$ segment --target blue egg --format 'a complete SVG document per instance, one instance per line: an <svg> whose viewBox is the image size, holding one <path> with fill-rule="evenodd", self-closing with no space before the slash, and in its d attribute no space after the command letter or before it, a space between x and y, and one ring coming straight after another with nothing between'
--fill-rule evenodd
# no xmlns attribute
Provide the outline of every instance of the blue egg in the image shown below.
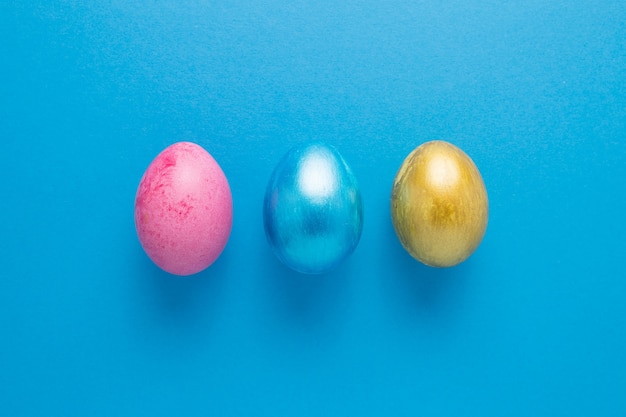
<svg viewBox="0 0 626 417"><path fill-rule="evenodd" d="M321 143L314 143L294 148L285 155L275 168L268 184L264 200L264 224L267 238L277 257L286 265L299 272L311 274L319 274L330 270L351 254L357 246L362 232L363 218L362 200L359 188L355 177L342 157L334 147Z"/></svg>

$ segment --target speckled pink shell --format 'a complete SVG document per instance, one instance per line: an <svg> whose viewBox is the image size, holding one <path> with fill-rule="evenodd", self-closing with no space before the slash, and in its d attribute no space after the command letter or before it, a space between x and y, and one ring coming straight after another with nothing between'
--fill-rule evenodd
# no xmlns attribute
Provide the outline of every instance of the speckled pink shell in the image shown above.
<svg viewBox="0 0 626 417"><path fill-rule="evenodd" d="M228 182L220 166L208 152L198 145L188 142L179 142L168 147L159 154L148 167L139 184L135 202L135 224L139 240L144 250L154 263L167 272L178 275L189 275L200 272L212 264L222 252L228 240L232 226L232 197Z"/></svg>

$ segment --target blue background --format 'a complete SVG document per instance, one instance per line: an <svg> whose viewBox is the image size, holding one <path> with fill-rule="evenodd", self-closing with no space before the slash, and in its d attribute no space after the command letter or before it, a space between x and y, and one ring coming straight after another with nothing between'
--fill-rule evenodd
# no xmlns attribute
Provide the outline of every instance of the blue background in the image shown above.
<svg viewBox="0 0 626 417"><path fill-rule="evenodd" d="M15 1L0 4L0 134L3 178L0 182L0 416L225 415L270 416L339 415L439 416L626 415L626 217L626 6L623 1L314 1ZM361 242L351 258L330 275L301 276L283 267L269 250L261 221L264 189L275 164L291 146L318 139L336 146L354 170L363 191L365 223ZM171 277L150 263L136 238L133 220L134 195L143 170L164 147L182 139L202 144L219 161L231 183L235 208L234 227L225 252L210 269L190 278ZM445 139L463 148L480 168L490 196L490 222L483 244L465 264L441 271L421 266L405 253L395 237L389 216L389 195L395 171L412 148L431 139Z"/></svg>

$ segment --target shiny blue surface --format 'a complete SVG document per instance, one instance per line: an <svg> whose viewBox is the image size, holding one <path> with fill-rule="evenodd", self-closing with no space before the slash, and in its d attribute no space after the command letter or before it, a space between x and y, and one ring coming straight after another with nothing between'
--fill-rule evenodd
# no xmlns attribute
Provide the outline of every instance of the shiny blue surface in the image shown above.
<svg viewBox="0 0 626 417"><path fill-rule="evenodd" d="M314 143L298 146L289 151L280 161L273 172L267 187L263 207L263 216L265 229L268 240L276 256L286 265L297 271L304 273L315 274L327 272L335 267L355 250L362 232L363 220L362 198L356 178L343 158L334 147L321 143Z"/></svg>
<svg viewBox="0 0 626 417"><path fill-rule="evenodd" d="M264 0L160 0L156 1L0 0L0 146L2 158L0 186L0 417L210 416L575 417L626 416L626 217L626 5L624 0L555 1L417 0ZM134 231L133 204L139 178L158 151L181 139L194 141L209 151L222 166L232 189L234 214L232 234L222 255L210 268L190 278L171 277L146 258ZM310 277L287 268L272 253L263 228L262 206L267 183L278 161L292 147L313 140L323 141L339 149L359 181L365 215L361 239L353 254L329 273ZM448 140L466 151L479 167L489 193L489 227L479 248L465 263L442 271L423 266L404 251L391 226L389 197L394 176L407 153L432 138Z"/></svg>

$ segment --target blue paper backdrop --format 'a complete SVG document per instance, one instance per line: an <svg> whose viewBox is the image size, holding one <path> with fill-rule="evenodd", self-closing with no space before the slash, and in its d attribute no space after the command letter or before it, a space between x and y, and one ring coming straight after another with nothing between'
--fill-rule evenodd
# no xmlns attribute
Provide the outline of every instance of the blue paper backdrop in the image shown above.
<svg viewBox="0 0 626 417"><path fill-rule="evenodd" d="M626 416L626 198L626 4L622 1L302 1L8 1L0 4L0 138L3 176L0 185L0 416L173 416L241 415L250 416L365 415L412 416ZM286 269L272 255L262 229L262 199L272 168L292 145L319 139L334 145L351 165L363 190L365 224L361 242L350 259L327 276L301 276ZM163 273L146 258L136 238L133 220L134 193L144 169L165 146L184 139L202 144L221 164L231 183L235 208L234 227L225 253L211 268L196 276L181 279ZM445 139L463 148L481 169L490 197L490 222L482 246L464 265L442 271L421 266L405 253L395 237L389 215L389 193L396 170L410 150L431 139Z"/></svg>

